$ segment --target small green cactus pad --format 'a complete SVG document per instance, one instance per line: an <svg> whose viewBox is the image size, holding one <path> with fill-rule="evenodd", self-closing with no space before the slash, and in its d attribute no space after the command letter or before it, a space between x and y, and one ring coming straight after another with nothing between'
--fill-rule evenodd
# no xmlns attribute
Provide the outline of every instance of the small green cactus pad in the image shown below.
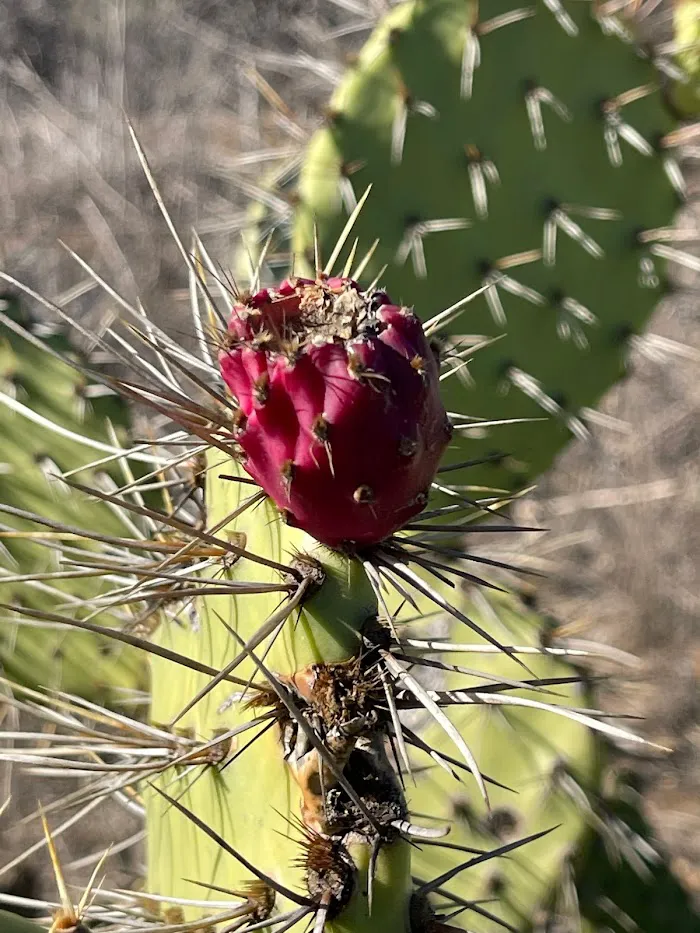
<svg viewBox="0 0 700 933"><path fill-rule="evenodd" d="M13 297L0 298L0 311L37 339L33 343L5 324L0 325L0 384L7 401L0 406L0 433L2 437L0 485L2 506L33 513L65 525L117 536L130 536L130 532L116 514L101 502L89 501L54 477L57 471L70 471L101 456L73 436L68 436L23 415L22 407L66 431L109 444L106 418L122 433L126 422L126 407L114 396L91 398L88 381L76 370L51 354L52 350L78 359L62 333L45 333L42 327L33 323ZM94 699L115 699L117 690L144 686L145 665L139 654L88 634L26 625L4 611L0 628L0 662L8 677L30 686L56 687ZM64 602L69 606L93 599L108 586L99 576L76 579L47 578L28 581L17 579L27 574L48 574L67 570L60 546L81 546L75 535L40 526L3 509L0 513L2 572L0 576L0 602L53 612ZM79 481L95 482L95 470L79 472ZM117 617L104 612L99 623L113 625ZM30 540L31 533L54 547L48 548Z"/></svg>
<svg viewBox="0 0 700 933"><path fill-rule="evenodd" d="M325 126L313 136L301 172L292 242L295 270L302 275L314 262L314 224L324 257L329 255L353 202L372 184L372 191L348 240L345 255L358 236L358 258L379 240L363 281L386 267L379 280L395 301L412 305L425 321L486 285L490 286L438 333L448 369L457 369L475 335L500 338L475 355L466 380L463 370L444 381L446 407L457 414L458 429L449 455L454 461L496 454L495 459L470 473L469 482L494 488L518 489L544 470L573 434L584 434L589 411L625 370L626 356L664 290L663 247L654 240L671 221L683 187L673 155L672 119L665 109L654 66L614 32L624 27L597 13L607 5L577 0L534 0L527 6L511 0L417 0L397 6L378 26L332 98ZM540 419L535 423L481 427L461 415L487 419Z"/></svg>
<svg viewBox="0 0 700 933"><path fill-rule="evenodd" d="M465 870L443 886L445 890L467 901L495 898L493 913L518 929L526 929L540 907L544 907L561 877L563 864L576 853L587 828L586 814L565 790L572 779L585 786L596 782L600 766L600 744L588 729L552 712L508 706L473 705L450 715L484 772L513 790L491 787L491 813L471 790L437 765L420 775L414 789L408 782L409 807L415 812L431 815L439 826L448 821L452 828L446 843L487 850L550 828L554 831L501 858ZM489 597L491 611L479 611L483 603L466 606L465 611L487 630L504 637L500 626L507 628L509 643L538 648L543 632L540 619L512 597ZM490 655L449 653L442 656L444 661L485 672L496 680L523 678L523 672L512 659L502 655ZM423 878L432 878L468 860L469 854L430 844L414 855L414 873ZM578 708L587 708L589 701L581 685L557 686L549 693L509 691L510 695ZM575 673L572 667L558 658L536 653L522 658L537 678L564 677ZM493 919L468 909L459 920L452 921L457 927L487 933L495 929ZM449 746L433 726L421 736L438 752L449 753ZM462 689L469 678L460 675L454 680Z"/></svg>

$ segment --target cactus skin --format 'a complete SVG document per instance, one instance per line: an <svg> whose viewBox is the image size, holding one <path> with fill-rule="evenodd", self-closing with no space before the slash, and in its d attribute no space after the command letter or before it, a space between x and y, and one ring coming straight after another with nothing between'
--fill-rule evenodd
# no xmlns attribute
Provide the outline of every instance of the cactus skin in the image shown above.
<svg viewBox="0 0 700 933"><path fill-rule="evenodd" d="M41 933L41 929L38 925L27 919L12 913L0 910L0 929L5 933Z"/></svg>
<svg viewBox="0 0 700 933"><path fill-rule="evenodd" d="M117 516L103 503L86 501L58 482L51 481L47 474L57 467L66 472L101 456L91 449L24 418L22 414L0 404L0 436L4 437L0 460L6 465L0 477L1 503L71 525L117 535L130 534ZM144 662L137 652L84 633L56 631L50 628L32 628L4 619L0 627L0 662L8 677L30 686L58 687L94 700L111 703L123 689L143 688L145 680ZM114 396L83 400L82 394L90 382L73 368L0 323L0 379L3 391L40 415L74 432L108 444L106 418L123 434L128 420L125 404ZM0 601L11 604L18 599L28 608L54 610L61 599L93 599L106 588L103 581L96 579L47 581L35 588L24 583L3 583L0 576ZM48 551L24 538L6 538L2 540L16 566L4 560L5 574L40 572L61 569ZM32 320L12 295L0 298L0 310L19 325L31 332ZM65 336L58 332L41 338L43 345L69 359L80 360ZM0 512L0 521L6 528L37 533L37 525ZM94 482L95 470L79 473L82 482ZM100 617L101 624L111 624L109 613ZM113 471L115 479L123 482L123 474ZM40 467L43 459L48 457L46 472Z"/></svg>
<svg viewBox="0 0 700 933"><path fill-rule="evenodd" d="M614 166L604 138L602 104L636 88L657 86L654 68L615 36L605 35L593 16L594 4L561 0L571 36L541 0L530 5L533 16L491 29L499 17L520 6L508 0L479 4L455 0L415 0L393 9L371 36L331 101L326 125L313 136L302 168L291 248L299 274L312 255L314 223L325 254L345 222L340 192L351 185L356 195L374 185L354 232L359 238L358 256L380 238L367 274L388 266L380 281L400 302L409 300L424 320L449 307L497 275L505 274L498 292L506 320L494 321L486 295L479 295L439 336L498 335L502 338L477 354L469 370L472 380L449 379L444 386L447 409L488 419L539 418L539 423L502 426L494 430L458 432L450 448L454 461L502 452L507 455L474 471L471 478L478 485L510 489L524 485L546 468L573 433L583 433L586 413L624 372L630 339L641 331L662 293L663 269L650 243L639 243L639 232L669 225L679 200L662 164L673 152L653 147L674 127L658 90L622 105L618 117L640 135L633 140L648 153L618 139L623 165ZM474 71L472 97L460 97L461 65L471 14L481 25L481 64ZM422 239L427 275L419 275L406 248L421 235L420 224L465 217L471 226L424 233ZM555 258L510 265L508 258L543 248L545 222L559 220ZM524 99L529 92L531 106L541 111L545 136L534 140ZM408 107L404 143L398 146L401 113ZM537 105L532 88L542 88L554 95ZM611 122L619 119L608 103Z"/></svg>

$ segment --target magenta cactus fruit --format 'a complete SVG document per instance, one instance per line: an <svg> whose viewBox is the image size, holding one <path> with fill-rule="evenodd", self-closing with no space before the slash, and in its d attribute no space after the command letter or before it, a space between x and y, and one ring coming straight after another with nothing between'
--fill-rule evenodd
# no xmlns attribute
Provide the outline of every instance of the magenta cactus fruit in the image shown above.
<svg viewBox="0 0 700 933"><path fill-rule="evenodd" d="M219 358L222 376L238 403L234 431L246 469L284 513L288 522L333 548L366 547L385 539L424 508L432 480L451 434L451 427L440 398L438 365L417 316L408 308L396 306L382 290L363 291L352 279L320 276L316 281L300 278L285 281L276 289L263 289L235 306Z"/></svg>

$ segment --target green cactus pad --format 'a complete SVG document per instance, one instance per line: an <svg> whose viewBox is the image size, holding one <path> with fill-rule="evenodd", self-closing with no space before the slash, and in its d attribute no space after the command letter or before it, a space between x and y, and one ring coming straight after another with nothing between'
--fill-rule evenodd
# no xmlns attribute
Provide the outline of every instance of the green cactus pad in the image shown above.
<svg viewBox="0 0 700 933"><path fill-rule="evenodd" d="M369 616L377 615L376 601L360 564L322 547L302 532L284 525L275 506L267 499L225 523L251 493L251 486L220 478L222 453L214 449L210 453L207 485L208 523L247 548L249 552L286 565L299 553L317 559L325 572L325 581L283 627L277 639L264 641L256 652L276 674L291 675L315 664L335 664L353 658L359 650L359 632ZM175 781L171 772L159 783L258 868L300 893L304 892L302 869L296 864L305 851L300 828L285 815L300 813L300 791L284 758L278 727L274 724L236 760L219 771L215 766ZM235 889L255 878L181 813L174 812L159 795L148 794L149 890L187 898L206 898L206 891L182 877ZM198 601L196 623L163 626L156 637L166 648L218 669L242 651L227 626L247 641L280 604L283 593L235 596L212 595ZM241 702L228 700L238 688L222 682L178 721L177 727L206 740L251 720L266 710L245 708ZM152 663L152 720L168 724L211 678L155 658ZM407 844L400 842L381 851L377 867L374 910L383 931L405 932L403 916L386 924L397 908L397 878L408 881ZM351 902L331 930L357 929L352 924L367 911L362 879L368 856L364 845L351 854L359 869ZM280 583L280 573L243 557L223 573L235 582ZM237 677L264 682L249 657L234 670ZM265 727L265 723L235 737L228 753L229 758ZM282 912L295 906L278 895L275 910ZM245 476L235 464L226 463L225 474Z"/></svg>
<svg viewBox="0 0 700 933"><path fill-rule="evenodd" d="M553 828L551 833L502 858L469 868L445 884L443 890L464 901L477 903L477 911L468 910L452 925L479 933L492 933L498 924L478 910L479 899L495 898L494 905L482 905L518 930L574 928L586 933L677 930L689 933L700 924L697 908L672 872L668 860L641 810L641 799L625 775L612 775L612 755L604 739L565 718L549 712L526 709L473 706L450 716L488 774L515 790L491 789L492 812L439 766L421 774L408 794L412 810L434 816L436 825L449 822L452 828L446 843L490 850L515 838ZM516 596L489 595L490 610L485 611L483 601L466 604L465 611L489 631L506 627L513 643L535 647L548 643L552 623L524 606ZM413 859L413 873L431 879L469 859L468 854L426 845ZM472 666L497 678L522 676L510 658L450 652L442 656L448 663ZM593 699L587 687L555 687L557 696L511 693L552 704L564 704L585 711ZM573 675L577 669L564 660L542 654L523 657L532 671L543 678ZM433 726L421 735L438 753L451 751L442 734ZM465 687L465 676L450 675L452 687Z"/></svg>
<svg viewBox="0 0 700 933"><path fill-rule="evenodd" d="M668 930L691 933L700 928L700 912L691 895L681 884L671 869L670 859L656 844L653 831L642 811L642 800L622 775L610 798L604 801L608 813L626 832L635 858L630 859L618 851L599 833L591 833L575 863L575 876L578 904L585 933L595 933L599 930L609 930L613 933L624 933L633 928L649 933L664 933Z"/></svg>
<svg viewBox="0 0 700 933"><path fill-rule="evenodd" d="M491 281L498 283L474 299L439 336L454 339L476 335L502 338L478 352L469 367L471 382L454 375L444 382L447 409L486 420L536 418L536 423L458 430L449 455L453 461L503 454L468 475L473 484L508 489L521 487L546 468L573 433L584 433L587 412L624 373L630 340L642 330L663 291L664 273L652 240L640 242L640 233L669 225L680 198L672 183L672 153L661 142L672 127L652 65L616 35L610 35L611 21L594 19L595 4L573 0L520 6L511 0L472 4L461 0L417 0L397 6L378 26L332 98L325 126L313 137L302 168L291 248L298 274L312 266L314 224L326 258L347 219L341 192L372 190L346 247L359 237L358 257L380 239L363 279L369 280L386 264L380 283L396 301L412 305L425 321Z"/></svg>
<svg viewBox="0 0 700 933"><path fill-rule="evenodd" d="M101 455L72 437L61 435L3 403L0 407L0 433L3 438L0 479L1 503L68 525L120 536L131 533L106 504L87 500L50 476L57 470L73 470ZM114 700L124 688L144 687L146 667L138 653L87 634L19 624L6 615L0 624L0 662L10 678L31 686L57 687L93 699ZM70 432L108 444L107 417L123 435L127 420L125 405L114 396L89 398L88 381L69 365L51 354L51 349L77 361L78 357L62 334L47 335L33 344L7 326L0 324L0 378L2 392L32 412ZM4 511L1 515L4 577L63 570L60 549L48 550L22 534L33 533L57 544L63 541L80 546L79 542ZM106 590L106 583L98 577L75 580L47 580L29 584L22 582L4 582L0 575L0 601L55 612L63 601L90 600ZM14 298L1 299L2 312L16 323L31 330L33 323ZM83 482L95 482L95 470L87 470L76 477ZM99 618L100 624L112 624L118 620L106 613Z"/></svg>
<svg viewBox="0 0 700 933"><path fill-rule="evenodd" d="M444 886L446 890L468 901L496 897L497 903L492 912L518 929L526 928L540 907L544 907L560 878L564 861L576 851L588 825L580 808L560 787L562 774L573 774L581 784L595 783L600 766L598 742L588 729L554 713L532 709L475 705L449 715L474 753L483 771L513 790L491 788L491 813L473 792L437 765L419 776L416 787L407 789L411 810L432 816L439 826L448 821L453 828L444 842L487 850L551 828L553 832L500 859L490 860L465 871ZM524 609L514 597L490 598L500 624L506 627L514 644L537 647L540 643L541 622L535 614ZM450 663L476 668L495 678L521 678L524 672L507 656L451 653L442 658ZM430 845L414 855L414 873L427 880L469 859L465 853ZM511 696L523 696L553 705L563 704L578 708L588 706L588 699L579 685L552 687L555 694L509 691ZM538 678L561 677L575 673L569 665L548 655L528 655L523 659ZM493 920L468 910L456 926L485 933L494 930ZM450 753L442 733L433 726L421 735L438 753ZM468 605L464 611L493 633L493 615L479 612L479 605ZM462 675L450 675L453 687L465 688L477 683Z"/></svg>

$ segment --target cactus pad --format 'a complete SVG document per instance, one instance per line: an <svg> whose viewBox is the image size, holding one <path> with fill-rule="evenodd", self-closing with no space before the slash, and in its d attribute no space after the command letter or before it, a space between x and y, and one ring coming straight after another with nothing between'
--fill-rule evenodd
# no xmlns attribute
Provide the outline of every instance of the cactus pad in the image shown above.
<svg viewBox="0 0 700 933"><path fill-rule="evenodd" d="M122 433L127 421L126 407L117 397L91 393L90 382L54 352L74 361L79 358L63 334L43 334L41 326L35 324L10 295L0 300L1 311L34 340L25 338L8 324L0 325L0 376L7 403L0 405L0 429L3 439L1 479L3 574L0 578L0 599L7 604L18 600L28 608L54 610L64 602L69 605L92 600L107 588L99 573L79 579L41 578L28 583L16 578L28 574L61 573L69 568L61 563L61 542L72 545L75 535L37 526L20 513L35 513L54 522L120 536L132 533L106 505L75 494L55 475L60 471L71 471L102 456L78 438L82 436L109 446L106 418ZM0 623L0 660L7 675L25 684L58 687L93 698L115 698L115 690L144 686L144 665L139 655L88 634L58 630L54 627L31 627L8 615ZM30 535L41 536L55 545L51 550L32 542ZM78 473L81 481L97 481L95 469ZM110 624L110 613L103 613L101 622ZM63 434L52 430L47 421L59 426ZM35 417L32 421L23 414L28 410Z"/></svg>
<svg viewBox="0 0 700 933"><path fill-rule="evenodd" d="M664 288L664 247L655 241L672 219L681 186L673 156L672 119L666 110L654 66L619 37L624 28L594 3L567 0L519 6L509 0L480 3L457 0L418 0L399 5L378 26L332 98L325 126L313 137L302 168L292 245L297 273L312 260L314 223L324 252L329 250L345 221L345 205L372 183L373 189L353 233L359 237L358 256L380 239L366 273L370 277L386 266L379 280L399 302L409 302L426 322L480 288L484 292L433 330L446 356L458 369L476 335L500 338L474 356L467 379L458 373L444 383L447 409L465 416L450 449L453 460L493 455L489 463L471 475L474 483L512 490L542 472L572 434L583 435L588 414L606 389L623 375L630 342L644 327ZM479 428L476 420L536 418L538 423Z"/></svg>

